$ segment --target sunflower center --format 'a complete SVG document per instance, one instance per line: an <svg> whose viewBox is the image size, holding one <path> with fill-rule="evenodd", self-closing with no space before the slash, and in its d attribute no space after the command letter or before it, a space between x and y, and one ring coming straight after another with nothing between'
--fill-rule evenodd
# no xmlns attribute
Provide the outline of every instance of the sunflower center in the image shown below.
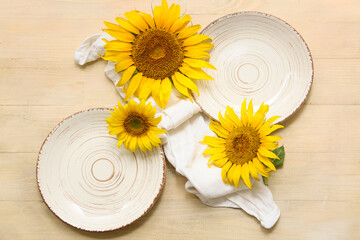
<svg viewBox="0 0 360 240"><path fill-rule="evenodd" d="M149 128L149 124L143 116L137 113L132 113L128 115L124 122L124 127L127 132L133 136L140 136L147 133L147 132Z"/></svg>
<svg viewBox="0 0 360 240"><path fill-rule="evenodd" d="M176 72L183 62L184 55L184 51L182 47L180 42L175 35L164 30L156 29L150 29L150 30L140 33L136 38L133 44L132 53L132 57L135 65L138 70L146 77L154 79L163 79L167 77L170 77Z"/></svg>
<svg viewBox="0 0 360 240"><path fill-rule="evenodd" d="M229 135L226 141L226 152L230 162L241 165L252 160L252 159L256 157L260 144L260 139L256 130L251 127L247 126L243 126L233 130Z"/></svg>

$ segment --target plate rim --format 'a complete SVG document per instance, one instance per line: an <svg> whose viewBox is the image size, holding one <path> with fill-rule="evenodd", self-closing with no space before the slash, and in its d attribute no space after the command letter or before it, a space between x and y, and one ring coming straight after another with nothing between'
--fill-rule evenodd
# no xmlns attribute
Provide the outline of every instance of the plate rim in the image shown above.
<svg viewBox="0 0 360 240"><path fill-rule="evenodd" d="M230 13L216 19L207 25L200 33L200 34L204 34L205 31L211 27L219 22L235 16L242 15L252 14L275 19L286 24L295 34L297 34L305 45L308 54L310 58L312 73L310 81L307 87L306 93L305 95L298 106L294 109L292 111L288 116L279 121L275 121L274 124L281 123L285 122L287 120L297 112L304 104L309 95L313 83L314 77L314 63L312 55L307 43L300 33L286 21L274 15L258 11L239 11L241 12ZM211 119L216 121L219 122L219 121L215 115L215 117L210 114L198 101L197 97L194 93L193 91L190 91L192 97L195 103L198 105L202 112L206 115Z"/></svg>
<svg viewBox="0 0 360 240"><path fill-rule="evenodd" d="M71 223L66 221L56 214L46 201L40 187L39 174L39 163L41 154L44 146L48 140L57 129L67 120L71 118L76 115L86 112L96 111L101 110L101 111L106 110L114 110L113 108L103 107L97 108L91 108L79 111L74 113L60 121L56 126L52 129L44 140L40 148L37 159L36 164L36 177L37 187L39 191L41 197L43 201L49 210L59 219L63 222L70 226L83 231L90 232L110 232L118 230L126 227L136 222L150 211L155 204L159 197L164 187L165 182L166 170L166 161L164 151L162 145L159 146L160 156L162 160L163 166L163 172L162 181L158 192L153 201L147 209L139 217L128 223L119 227L109 229L101 230L88 229L82 228Z"/></svg>

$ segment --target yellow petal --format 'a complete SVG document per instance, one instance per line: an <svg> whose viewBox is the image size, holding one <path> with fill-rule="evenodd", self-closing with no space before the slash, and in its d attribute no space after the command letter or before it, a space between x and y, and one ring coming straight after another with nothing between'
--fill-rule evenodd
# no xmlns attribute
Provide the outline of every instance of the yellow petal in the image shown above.
<svg viewBox="0 0 360 240"><path fill-rule="evenodd" d="M224 118L223 117L221 114L221 112L219 112L218 117L221 124L226 130L230 132L234 129L234 125L231 122Z"/></svg>
<svg viewBox="0 0 360 240"><path fill-rule="evenodd" d="M193 68L188 65L185 63L183 63L181 67L179 69L182 73L188 77L195 79L204 79L213 80L213 78L204 72L202 69L198 68Z"/></svg>
<svg viewBox="0 0 360 240"><path fill-rule="evenodd" d="M128 68L134 64L133 60L129 57L124 59L123 59L115 64L115 70L116 72L120 72Z"/></svg>
<svg viewBox="0 0 360 240"><path fill-rule="evenodd" d="M183 85L188 88L192 90L193 91L195 91L199 96L199 91L197 87L193 82L191 79L190 81L190 79L179 72L175 72L176 79Z"/></svg>
<svg viewBox="0 0 360 240"><path fill-rule="evenodd" d="M226 116L230 121L231 119L232 124L236 127L241 127L242 125L242 123L240 119L235 113L233 109L234 108L232 108L228 106L226 108Z"/></svg>
<svg viewBox="0 0 360 240"><path fill-rule="evenodd" d="M252 187L249 175L250 174L249 172L249 168L247 163L246 163L242 165L241 173L241 177L246 185L251 189L252 189Z"/></svg>
<svg viewBox="0 0 360 240"><path fill-rule="evenodd" d="M109 42L104 46L105 51L106 50L121 51L131 51L132 49L132 44L125 42L123 42L118 40L114 40Z"/></svg>
<svg viewBox="0 0 360 240"><path fill-rule="evenodd" d="M216 70L216 68L208 62L200 59L185 58L184 57L183 62L187 64L191 67L196 68L208 68Z"/></svg>
<svg viewBox="0 0 360 240"><path fill-rule="evenodd" d="M104 32L108 33L111 36L119 40L119 41L128 42L133 42L135 38L136 37L129 32L123 32L115 30L109 29L104 29Z"/></svg>
<svg viewBox="0 0 360 240"><path fill-rule="evenodd" d="M124 85L130 80L133 75L133 74L136 69L136 67L135 66L131 66L127 68L123 73L120 80L117 84L116 86L119 87Z"/></svg>
<svg viewBox="0 0 360 240"><path fill-rule="evenodd" d="M247 118L246 109L246 99L244 99L244 100L241 107L241 119L243 126L246 126L248 122Z"/></svg>
<svg viewBox="0 0 360 240"><path fill-rule="evenodd" d="M121 26L130 32L137 34L141 33L140 32L137 28L133 26L130 22L123 18L119 17L118 16L115 20L118 22L120 26Z"/></svg>
<svg viewBox="0 0 360 240"><path fill-rule="evenodd" d="M147 99L151 92L152 88L152 86L155 80L150 78L147 78L143 76L143 80L144 78L147 80L145 80L140 92L139 93L139 99Z"/></svg>
<svg viewBox="0 0 360 240"><path fill-rule="evenodd" d="M140 12L145 21L150 27L151 28L155 28L155 25L153 17L149 14L142 12Z"/></svg>
<svg viewBox="0 0 360 240"><path fill-rule="evenodd" d="M189 46L197 44L206 40L211 40L211 38L209 36L201 34L197 34L199 35L195 35L188 38L183 41L182 45L185 46Z"/></svg>
<svg viewBox="0 0 360 240"><path fill-rule="evenodd" d="M272 150L277 148L278 146L278 144L273 142L263 142L262 141L261 146L269 150Z"/></svg>
<svg viewBox="0 0 360 240"><path fill-rule="evenodd" d="M253 115L253 109L252 98L249 103L248 109L247 112L247 118L250 125L252 123Z"/></svg>
<svg viewBox="0 0 360 240"><path fill-rule="evenodd" d="M267 170L267 168L260 162L262 161L259 161L257 157L252 160L253 164L253 165L256 169L262 176L269 177L270 175Z"/></svg>
<svg viewBox="0 0 360 240"><path fill-rule="evenodd" d="M258 150L259 154L265 157L267 157L275 159L279 159L279 157L274 153L261 146L260 146Z"/></svg>
<svg viewBox="0 0 360 240"><path fill-rule="evenodd" d="M226 138L228 137L229 133L220 123L213 121L209 124L209 128L219 136L219 137Z"/></svg>
<svg viewBox="0 0 360 240"><path fill-rule="evenodd" d="M258 176L257 170L256 170L255 166L254 166L252 161L249 161L248 163L250 175L252 176L252 178L258 181L260 180Z"/></svg>
<svg viewBox="0 0 360 240"><path fill-rule="evenodd" d="M239 183L241 175L241 165L236 165L236 167L234 175L234 184L236 188L239 188Z"/></svg>
<svg viewBox="0 0 360 240"><path fill-rule="evenodd" d="M184 28L185 28L187 24L191 21L191 17L188 15L183 16L181 19L176 19L173 24L170 28L170 32L175 33L180 31Z"/></svg>
<svg viewBox="0 0 360 240"><path fill-rule="evenodd" d="M269 157L262 156L262 154L261 153L257 153L257 157L259 160L260 161L272 170L275 171L276 171L276 169L272 162L267 158Z"/></svg>
<svg viewBox="0 0 360 240"><path fill-rule="evenodd" d="M130 83L126 92L126 95L124 101L127 101L134 93L138 87L141 81L142 77L142 73L140 73L142 72L138 73L132 78Z"/></svg>
<svg viewBox="0 0 360 240"><path fill-rule="evenodd" d="M221 173L222 179L224 183L227 183L227 179L226 181L228 171L230 167L231 167L233 163L229 161L223 166Z"/></svg>
<svg viewBox="0 0 360 240"><path fill-rule="evenodd" d="M204 136L204 140L199 143L204 143L212 147L221 147L225 145L226 142L227 141L221 138L208 136Z"/></svg>
<svg viewBox="0 0 360 240"><path fill-rule="evenodd" d="M184 56L191 58L197 58L195 59L205 58L209 58L210 56L211 55L207 52L200 50L187 50L189 51L185 51Z"/></svg>
<svg viewBox="0 0 360 240"><path fill-rule="evenodd" d="M264 132L264 135L268 135L275 131L279 129L284 128L284 126L280 125L272 125L269 130Z"/></svg>
<svg viewBox="0 0 360 240"><path fill-rule="evenodd" d="M166 106L170 96L172 87L172 84L169 78L165 78L165 79L161 81L160 91L159 95L160 99L160 102L162 103L163 109Z"/></svg>
<svg viewBox="0 0 360 240"><path fill-rule="evenodd" d="M178 81L175 75L174 75L170 78L172 78L173 83L175 87L179 92L187 97L192 101L192 100L189 93L188 88L186 87Z"/></svg>
<svg viewBox="0 0 360 240"><path fill-rule="evenodd" d="M161 103L159 94L160 92L161 80L155 80L153 85L152 88L152 96L154 99L158 106L162 108L162 103Z"/></svg>
<svg viewBox="0 0 360 240"><path fill-rule="evenodd" d="M128 32L127 30L120 26L116 24L105 21L104 22L105 26L110 29L113 30L124 32Z"/></svg>
<svg viewBox="0 0 360 240"><path fill-rule="evenodd" d="M160 144L161 142L160 138L154 133L152 131L148 131L147 134L147 135L154 146L156 146Z"/></svg>
<svg viewBox="0 0 360 240"><path fill-rule="evenodd" d="M123 61L126 60L131 59L130 54L132 53L128 52L111 51L107 51L103 54L105 55L100 57L104 59L105 60L115 62Z"/></svg>
<svg viewBox="0 0 360 240"><path fill-rule="evenodd" d="M282 138L279 136L264 136L266 137L261 137L260 142L273 142L280 141Z"/></svg>
<svg viewBox="0 0 360 240"><path fill-rule="evenodd" d="M208 148L204 150L203 154L211 154L209 155L224 153L226 151L223 145L222 147L212 148Z"/></svg>
<svg viewBox="0 0 360 240"><path fill-rule="evenodd" d="M141 150L141 151L145 152L147 150L142 140L142 137L138 137L138 144Z"/></svg>
<svg viewBox="0 0 360 240"><path fill-rule="evenodd" d="M143 136L140 138L139 139L144 146L149 150L152 150L152 146L150 140L147 136ZM157 144L156 142L155 144Z"/></svg>
<svg viewBox="0 0 360 240"><path fill-rule="evenodd" d="M163 20L164 22L162 15L162 7L160 6L155 6L153 12L154 20L157 28L161 28L163 25Z"/></svg>
<svg viewBox="0 0 360 240"><path fill-rule="evenodd" d="M198 44L184 47L184 50L188 51L191 50L206 51L212 49L214 45L210 43L200 43Z"/></svg>
<svg viewBox="0 0 360 240"><path fill-rule="evenodd" d="M131 12L127 12L124 14L125 16L131 24L137 28L142 31L146 31L144 30L148 29L148 25L141 15L136 11L129 11Z"/></svg>
<svg viewBox="0 0 360 240"><path fill-rule="evenodd" d="M193 25L195 26L190 26L183 29L179 32L178 37L180 39L188 38L188 37L192 36L198 32L200 30L201 26L199 25Z"/></svg>
<svg viewBox="0 0 360 240"><path fill-rule="evenodd" d="M228 183L231 185L234 185L235 176L236 168L237 165L235 164L234 163L228 171L227 176Z"/></svg>
<svg viewBox="0 0 360 240"><path fill-rule="evenodd" d="M228 159L227 158L223 158L212 160L212 158L214 155L210 157L208 164L209 164L209 162L213 161L213 164L218 167L221 168L228 162Z"/></svg>
<svg viewBox="0 0 360 240"><path fill-rule="evenodd" d="M176 20L179 18L180 14L180 6L178 5L172 4L169 10L169 13L167 23L165 27L166 30L169 30Z"/></svg>

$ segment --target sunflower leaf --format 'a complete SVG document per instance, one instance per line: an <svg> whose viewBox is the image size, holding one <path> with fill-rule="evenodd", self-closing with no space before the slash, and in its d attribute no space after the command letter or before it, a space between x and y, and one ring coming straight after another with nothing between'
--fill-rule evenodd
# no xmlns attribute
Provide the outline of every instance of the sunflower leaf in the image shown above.
<svg viewBox="0 0 360 240"><path fill-rule="evenodd" d="M276 168L282 167L284 163L285 155L285 151L284 146L280 146L282 147L279 147L271 151L274 153L280 158L278 159L269 158Z"/></svg>
<svg viewBox="0 0 360 240"><path fill-rule="evenodd" d="M263 177L263 181L264 185L268 186L268 177Z"/></svg>

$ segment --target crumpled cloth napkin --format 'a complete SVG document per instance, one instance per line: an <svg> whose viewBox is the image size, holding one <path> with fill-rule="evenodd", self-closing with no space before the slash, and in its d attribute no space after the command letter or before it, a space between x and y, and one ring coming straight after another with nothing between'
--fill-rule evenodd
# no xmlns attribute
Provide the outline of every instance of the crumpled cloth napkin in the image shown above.
<svg viewBox="0 0 360 240"><path fill-rule="evenodd" d="M274 201L270 190L260 181L252 181L253 185L253 189L249 189L242 183L238 189L231 185L223 183L221 176L221 169L214 166L210 168L206 165L208 160L202 154L207 145L199 143L205 135L210 136L216 136L209 128L210 119L202 113L198 105L191 102L185 98L173 88L169 101L165 110L157 107L158 114L162 116L161 127L167 130L162 138L162 142L165 154L168 160L174 167L176 171L188 179L185 185L186 191L195 195L205 204L212 207L223 207L240 208L249 214L257 218L263 227L270 228L276 223L280 215L280 210ZM75 53L74 58L79 65L83 65L99 58L98 53L103 55L105 42L101 39L113 40L113 38L106 33L92 35L85 39L78 48ZM120 79L121 75L115 72L115 64L109 61L104 71L109 78L116 84ZM121 88L116 88L123 99L125 95ZM150 97L148 101L151 101L153 106L157 106L154 100Z"/></svg>

